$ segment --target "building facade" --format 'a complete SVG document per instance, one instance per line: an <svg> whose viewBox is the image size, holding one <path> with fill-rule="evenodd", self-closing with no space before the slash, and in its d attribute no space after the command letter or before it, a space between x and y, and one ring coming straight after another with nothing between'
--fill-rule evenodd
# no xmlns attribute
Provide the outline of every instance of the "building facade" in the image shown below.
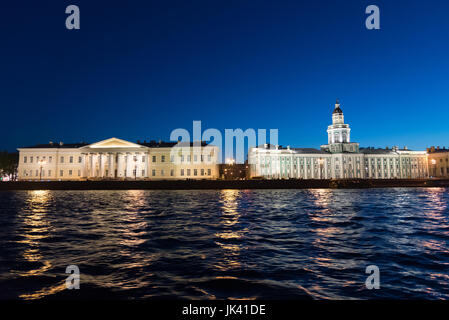
<svg viewBox="0 0 449 320"><path fill-rule="evenodd" d="M17 149L19 153L18 180L25 180L134 180L169 180L192 179L215 179L219 178L218 155L218 148L204 143L192 144L183 144L151 141L142 143L134 143L116 138L112 138L91 144L82 143L74 144L52 143Z"/></svg>
<svg viewBox="0 0 449 320"><path fill-rule="evenodd" d="M433 147L427 148L428 156L429 176L437 178L445 178L449 177L449 149L437 147L431 146Z"/></svg>
<svg viewBox="0 0 449 320"><path fill-rule="evenodd" d="M328 144L322 145L320 149L308 148L295 148L267 145L250 148L248 155L248 159L250 166L250 178L279 179L350 179L354 178L375 179L406 179L427 178L429 175L427 155L427 151L413 151L406 148L400 149L396 147L383 149L367 148L360 148L358 143L350 142L350 126L344 123L344 117L343 113L338 100L332 114L332 124L327 128Z"/></svg>

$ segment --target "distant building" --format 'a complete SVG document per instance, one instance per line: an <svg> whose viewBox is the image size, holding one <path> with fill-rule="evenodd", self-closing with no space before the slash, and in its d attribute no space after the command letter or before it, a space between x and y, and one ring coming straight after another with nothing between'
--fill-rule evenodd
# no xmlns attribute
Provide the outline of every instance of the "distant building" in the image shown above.
<svg viewBox="0 0 449 320"><path fill-rule="evenodd" d="M184 144L173 153L176 143L158 142L154 141L133 143L120 139L112 138L91 144L83 143L68 144L60 143L51 143L23 148L19 148L18 180L105 180L109 179L118 180L132 179L147 180L194 179L215 179L219 178L218 157L218 148L201 143L201 147L197 147L190 144Z"/></svg>
<svg viewBox="0 0 449 320"><path fill-rule="evenodd" d="M243 180L248 178L249 168L248 164L246 163L242 164L230 163L226 163L224 164L220 164L220 179L227 180Z"/></svg>
<svg viewBox="0 0 449 320"><path fill-rule="evenodd" d="M337 100L332 115L332 124L327 128L328 144L322 145L320 149L308 148L295 148L269 145L265 144L261 146L250 148L248 155L250 167L250 178L260 177L268 179L342 179L353 178L386 179L423 178L429 177L427 157L427 151L413 151L406 148L400 149L396 147L383 149L365 148L359 148L359 144L350 141L350 126L344 123L344 117L343 112Z"/></svg>
<svg viewBox="0 0 449 320"><path fill-rule="evenodd" d="M427 148L428 156L429 175L432 177L449 177L449 149L437 147L431 146L433 147Z"/></svg>

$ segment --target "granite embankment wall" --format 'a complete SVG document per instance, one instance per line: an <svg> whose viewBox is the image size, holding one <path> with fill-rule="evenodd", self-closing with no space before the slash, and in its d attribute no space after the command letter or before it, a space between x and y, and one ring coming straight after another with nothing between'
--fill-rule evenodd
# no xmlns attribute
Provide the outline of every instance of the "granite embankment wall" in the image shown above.
<svg viewBox="0 0 449 320"><path fill-rule="evenodd" d="M297 189L320 188L374 188L397 187L449 187L449 179L403 179L399 180L385 179L377 179L373 180L365 179L329 180L291 180L237 180L233 181L225 180L186 180L169 181L165 180L161 181L26 181L4 182L0 183L0 190L125 190L136 189L159 190L193 190L216 189Z"/></svg>

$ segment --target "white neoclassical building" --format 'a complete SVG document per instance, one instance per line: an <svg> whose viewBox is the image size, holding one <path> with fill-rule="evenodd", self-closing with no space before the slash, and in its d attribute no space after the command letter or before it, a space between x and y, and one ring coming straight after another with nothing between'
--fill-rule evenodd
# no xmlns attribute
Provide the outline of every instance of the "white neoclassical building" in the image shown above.
<svg viewBox="0 0 449 320"><path fill-rule="evenodd" d="M204 143L192 144L180 144L168 142L158 142L154 141L139 143L134 143L116 138L111 138L91 144L83 143L68 144L51 142L44 145L38 145L19 149L18 180L25 180L127 180L163 180L196 179L215 179L219 178L218 157L218 148Z"/></svg>
<svg viewBox="0 0 449 320"><path fill-rule="evenodd" d="M428 178L427 151L413 151L406 148L402 149L396 147L383 149L367 148L359 148L359 144L350 141L350 126L344 123L344 115L337 100L332 115L332 124L327 128L328 144L322 145L320 149L308 148L295 148L267 145L250 148L248 155L248 161L250 165L250 177L262 177L268 179L343 179L354 178L383 179Z"/></svg>

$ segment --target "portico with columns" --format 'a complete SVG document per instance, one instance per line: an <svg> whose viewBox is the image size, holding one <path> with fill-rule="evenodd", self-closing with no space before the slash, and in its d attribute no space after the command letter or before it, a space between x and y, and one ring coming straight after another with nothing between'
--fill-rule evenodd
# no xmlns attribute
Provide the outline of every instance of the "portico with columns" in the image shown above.
<svg viewBox="0 0 449 320"><path fill-rule="evenodd" d="M148 162L150 151L148 147L123 140L115 138L105 140L79 148L83 158L84 169L82 178L89 179L141 179L147 177L148 173Z"/></svg>

